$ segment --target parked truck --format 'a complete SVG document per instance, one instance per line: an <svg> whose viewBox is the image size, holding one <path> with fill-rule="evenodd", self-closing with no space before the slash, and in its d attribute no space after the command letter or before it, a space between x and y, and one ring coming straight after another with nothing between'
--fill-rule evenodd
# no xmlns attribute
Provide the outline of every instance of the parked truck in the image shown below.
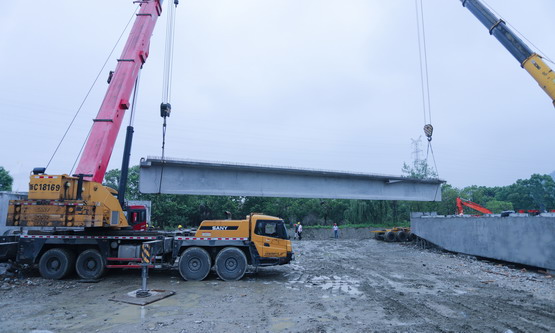
<svg viewBox="0 0 555 333"><path fill-rule="evenodd" d="M162 11L162 0L139 0L140 8L121 56L118 60L116 68L110 75L106 95L93 125L74 175L52 175L46 173L46 168L35 168L30 177L28 197L17 200L10 200L6 223L13 234L0 236L0 259L11 259L20 264L37 264L41 275L50 279L61 279L74 271L83 279L96 280L109 268L141 268L140 261L145 262L141 250L149 249L148 262L151 268L177 268L185 280L202 280L207 276L213 266L221 280L238 280L244 275L247 265L260 266L288 264L293 258L293 253L283 220L261 214L251 214L243 220L227 220L203 221L196 232L174 232L150 230L146 228L147 206L127 204L124 199L133 129L132 125L127 128L119 191L102 185L103 180L125 112L131 107L130 98L140 72L149 54L150 39L156 22ZM161 114L164 119L169 116L171 109L170 103L161 103Z"/></svg>

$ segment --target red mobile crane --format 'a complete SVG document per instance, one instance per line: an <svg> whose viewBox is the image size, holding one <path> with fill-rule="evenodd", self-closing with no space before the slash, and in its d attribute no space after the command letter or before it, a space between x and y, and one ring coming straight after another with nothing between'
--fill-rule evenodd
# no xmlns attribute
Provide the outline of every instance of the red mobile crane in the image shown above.
<svg viewBox="0 0 555 333"><path fill-rule="evenodd" d="M456 199L457 210L457 214L459 215L463 215L464 213L463 209L463 205L478 211L484 214L493 214L493 212L486 208L469 200L463 199L462 199L458 197Z"/></svg>
<svg viewBox="0 0 555 333"><path fill-rule="evenodd" d="M75 175L45 175L45 168L35 168L30 179L28 200L12 201L9 208L7 225L19 226L78 227L125 227L129 225L124 213L124 192L127 177L124 173L127 169L133 129L130 125L127 129L126 145L118 198L116 199L114 190L102 185L103 180L120 127L126 110L130 108L130 98L141 68L148 58L150 41L157 19L162 14L161 0L150 0L146 1L134 1L140 3L140 8L120 58L109 82L109 86L97 116L94 120L90 135L87 141Z"/></svg>
<svg viewBox="0 0 555 333"><path fill-rule="evenodd" d="M13 258L20 264L37 264L42 277L53 279L62 279L74 270L83 280L98 279L107 268L139 268L147 266L155 268L174 268L177 264L182 277L187 280L203 280L208 274L213 266L222 280L238 280L245 274L247 265L262 266L288 264L293 258L291 243L288 239L284 221L278 218L259 214L251 214L244 220L203 221L196 233L188 231L179 232L145 231L144 206L131 204L127 209L128 217L123 214L125 183L133 128L128 126L119 192L101 184L126 110L130 107L130 96L140 71L148 56L150 40L155 24L162 11L161 6L162 0L142 0L135 2L140 4L140 8L121 57L111 78L108 89L93 126L75 175L45 175L45 168L35 168L31 177L28 200L11 200L6 226L30 227L20 229L19 234L11 236L0 236L0 260ZM169 103L161 103L161 116L165 118L172 112ZM37 230L33 227L55 227L50 230ZM141 249L147 248L149 255L141 256ZM136 265L143 259L144 265Z"/></svg>

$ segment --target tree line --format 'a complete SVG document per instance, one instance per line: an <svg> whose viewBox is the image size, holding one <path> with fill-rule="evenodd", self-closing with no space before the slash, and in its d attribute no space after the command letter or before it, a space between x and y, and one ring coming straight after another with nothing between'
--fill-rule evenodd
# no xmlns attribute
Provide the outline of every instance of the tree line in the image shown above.
<svg viewBox="0 0 555 333"><path fill-rule="evenodd" d="M185 195L151 194L143 194L139 192L139 166L130 167L126 198L130 200L150 200L152 204L152 222L155 226L163 228L173 228L178 225L197 226L205 219L225 219L227 211L232 213L233 218L241 219L252 212L257 212L280 217L290 224L300 221L306 226L330 226L334 223L341 225L369 225L382 226L407 225L410 218L410 212L436 212L441 215L456 214L456 197L470 200L483 206L496 213L508 210L534 210L547 211L555 209L555 182L550 175L533 174L529 179L520 179L511 185L498 187L470 186L460 189L446 183L441 186L442 200L438 202L419 202L403 201L283 198ZM437 176L421 161L416 161L412 166L404 165L403 173L414 178L428 178ZM11 191L13 180L8 171L0 166L0 191ZM119 184L120 170L114 169L106 173L104 185L117 189ZM472 214L472 210L468 207L465 212Z"/></svg>

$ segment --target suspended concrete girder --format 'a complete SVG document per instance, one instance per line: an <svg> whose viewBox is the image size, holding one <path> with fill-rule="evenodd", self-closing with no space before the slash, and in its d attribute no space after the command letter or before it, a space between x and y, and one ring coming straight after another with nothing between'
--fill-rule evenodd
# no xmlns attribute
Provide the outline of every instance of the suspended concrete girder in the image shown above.
<svg viewBox="0 0 555 333"><path fill-rule="evenodd" d="M441 201L440 185L445 181L437 179L424 180L397 176L391 176L279 167L206 162L186 160L165 160L150 157L141 160L139 190L143 193L154 193L200 195L248 196L305 198L348 199L423 201Z"/></svg>

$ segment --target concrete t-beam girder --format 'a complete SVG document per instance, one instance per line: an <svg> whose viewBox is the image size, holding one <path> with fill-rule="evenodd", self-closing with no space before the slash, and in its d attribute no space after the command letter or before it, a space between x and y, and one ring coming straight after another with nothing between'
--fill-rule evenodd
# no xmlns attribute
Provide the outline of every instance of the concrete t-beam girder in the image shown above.
<svg viewBox="0 0 555 333"><path fill-rule="evenodd" d="M304 169L207 162L184 160L172 160L149 157L141 160L139 189L143 193L154 193L200 195L247 196L305 198L387 200L428 201L441 201L440 185L445 181L437 179L417 179L405 177Z"/></svg>

